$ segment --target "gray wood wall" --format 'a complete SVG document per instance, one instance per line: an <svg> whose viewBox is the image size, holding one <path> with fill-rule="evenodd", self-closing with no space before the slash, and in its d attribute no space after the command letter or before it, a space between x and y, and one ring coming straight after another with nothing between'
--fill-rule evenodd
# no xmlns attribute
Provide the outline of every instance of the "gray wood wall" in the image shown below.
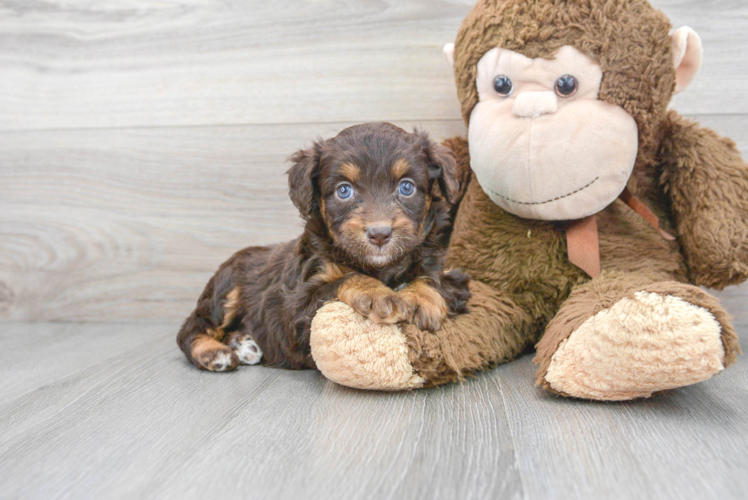
<svg viewBox="0 0 748 500"><path fill-rule="evenodd" d="M186 316L213 270L235 250L251 244L266 244L291 238L300 232L299 220L286 194L285 157L319 136L331 136L345 126L363 121L386 120L408 127L419 124L439 138L464 133L451 73L440 52L443 44L451 41L474 0L320 0L316 1L164 0L0 0L0 321L173 321ZM652 2L668 14L676 27L689 24L703 39L706 63L689 90L675 99L673 107L730 137L748 154L748 11L745 0L659 0ZM722 294L731 312L745 323L748 289L743 286Z"/></svg>

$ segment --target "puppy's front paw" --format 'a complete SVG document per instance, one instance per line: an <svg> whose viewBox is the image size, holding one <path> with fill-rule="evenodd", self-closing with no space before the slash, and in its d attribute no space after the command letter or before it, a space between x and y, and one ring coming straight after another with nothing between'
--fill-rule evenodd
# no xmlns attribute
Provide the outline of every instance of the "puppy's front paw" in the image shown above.
<svg viewBox="0 0 748 500"><path fill-rule="evenodd" d="M229 371L237 367L239 363L239 359L235 353L227 346L209 337L197 338L193 345L192 352L192 357L195 364L200 368L217 372Z"/></svg>
<svg viewBox="0 0 748 500"><path fill-rule="evenodd" d="M352 299L348 304L359 314L377 323L396 323L409 320L412 318L414 311L413 307L395 292L384 286L360 291L352 297Z"/></svg>
<svg viewBox="0 0 748 500"><path fill-rule="evenodd" d="M410 304L405 301L393 290L374 278L362 275L354 275L342 284L338 290L338 298L351 307L360 315L377 323L396 323L412 319L414 311Z"/></svg>
<svg viewBox="0 0 748 500"><path fill-rule="evenodd" d="M421 330L434 331L440 330L443 323L447 317L448 309L446 302L440 293L426 282L422 280L416 280L398 293L409 305L415 311L411 321Z"/></svg>

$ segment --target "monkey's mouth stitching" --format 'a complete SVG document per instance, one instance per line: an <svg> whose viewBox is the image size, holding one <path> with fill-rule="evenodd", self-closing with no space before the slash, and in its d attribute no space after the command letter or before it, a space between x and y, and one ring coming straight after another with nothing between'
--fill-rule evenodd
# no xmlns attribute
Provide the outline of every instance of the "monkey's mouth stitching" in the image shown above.
<svg viewBox="0 0 748 500"><path fill-rule="evenodd" d="M600 178L598 176L586 185L574 191L564 195L555 198L540 202L525 202L519 201L512 199L490 189L484 188L489 191L493 194L502 198L510 202L523 205L540 205L549 203L560 200L573 195L589 187L596 182Z"/></svg>

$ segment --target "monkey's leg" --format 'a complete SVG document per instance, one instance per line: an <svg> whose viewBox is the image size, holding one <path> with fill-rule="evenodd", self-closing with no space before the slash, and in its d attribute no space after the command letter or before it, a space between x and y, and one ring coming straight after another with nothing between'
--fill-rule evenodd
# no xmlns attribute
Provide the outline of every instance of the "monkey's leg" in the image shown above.
<svg viewBox="0 0 748 500"><path fill-rule="evenodd" d="M382 390L402 390L442 384L460 379L466 374L515 358L531 341L532 322L528 314L522 310L508 296L474 280L470 285L472 297L468 303L469 312L447 320L438 332L421 331L414 325L378 324L368 321L354 312L350 307L340 302L329 303L318 311L312 323L311 340L312 354L319 370L328 378L342 385L356 388Z"/></svg>
<svg viewBox="0 0 748 500"><path fill-rule="evenodd" d="M740 351L737 338L728 316L715 297L694 286L678 282L659 282L643 275L607 271L589 282L577 286L548 325L544 335L538 344L535 360L540 366L537 375L537 384L562 395L597 400L626 400L651 396L654 392L685 386L708 379L733 362Z"/></svg>

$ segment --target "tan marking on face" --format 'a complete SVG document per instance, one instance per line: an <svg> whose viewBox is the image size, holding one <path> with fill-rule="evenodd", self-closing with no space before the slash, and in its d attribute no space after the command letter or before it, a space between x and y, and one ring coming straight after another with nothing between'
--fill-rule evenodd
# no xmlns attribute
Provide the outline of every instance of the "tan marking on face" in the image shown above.
<svg viewBox="0 0 748 500"><path fill-rule="evenodd" d="M343 163L339 168L340 174L350 181L354 183L358 181L360 177L360 171L359 167L351 163Z"/></svg>
<svg viewBox="0 0 748 500"><path fill-rule="evenodd" d="M223 306L224 310L224 318L220 328L222 330L228 327L235 319L239 308L241 304L241 289L237 286L226 295L226 301Z"/></svg>
<svg viewBox="0 0 748 500"><path fill-rule="evenodd" d="M393 237L396 238L404 236L407 238L418 238L420 234L424 222L422 218L419 225L417 234L414 226L414 222L407 216L401 212L398 212L392 224L393 232Z"/></svg>
<svg viewBox="0 0 748 500"><path fill-rule="evenodd" d="M397 159L392 166L392 174L394 178L399 179L407 173L411 167L410 163L404 159Z"/></svg>
<svg viewBox="0 0 748 500"><path fill-rule="evenodd" d="M364 232L366 226L365 222L361 216L357 214L351 214L347 220L340 226L340 232L345 234L351 237L357 237Z"/></svg>
<svg viewBox="0 0 748 500"><path fill-rule="evenodd" d="M413 320L417 327L424 330L436 331L440 329L448 313L448 308L446 302L440 293L436 289L432 287L428 280L422 279L417 279L399 292L400 296L413 307L415 311Z"/></svg>
<svg viewBox="0 0 748 500"><path fill-rule="evenodd" d="M320 202L320 209L323 220L325 219L326 215L326 208L325 201L323 198Z"/></svg>

